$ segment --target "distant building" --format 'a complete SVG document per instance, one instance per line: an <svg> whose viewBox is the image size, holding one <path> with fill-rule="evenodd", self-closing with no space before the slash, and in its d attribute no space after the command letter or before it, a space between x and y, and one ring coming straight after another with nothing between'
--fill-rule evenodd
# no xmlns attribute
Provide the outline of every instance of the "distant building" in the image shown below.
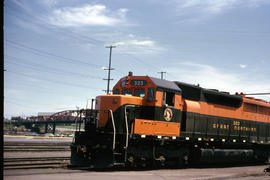
<svg viewBox="0 0 270 180"><path fill-rule="evenodd" d="M38 112L38 116L50 116L56 113L57 112Z"/></svg>
<svg viewBox="0 0 270 180"><path fill-rule="evenodd" d="M43 121L48 119L49 118L56 113L54 112L38 112L38 120L39 120Z"/></svg>

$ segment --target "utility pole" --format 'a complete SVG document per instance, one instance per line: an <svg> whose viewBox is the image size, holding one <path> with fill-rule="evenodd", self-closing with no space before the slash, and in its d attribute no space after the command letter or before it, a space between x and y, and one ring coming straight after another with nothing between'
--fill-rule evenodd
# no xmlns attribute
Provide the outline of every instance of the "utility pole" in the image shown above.
<svg viewBox="0 0 270 180"><path fill-rule="evenodd" d="M110 71L115 69L111 68L111 62L112 48L113 48L117 47L112 45L110 46L106 46L106 48L110 48L109 64L109 68L108 69L104 69L104 70L108 70L108 78L107 79L103 79L103 80L107 80L107 92L106 90L107 94L109 94L110 88L110 81L114 79L111 79L110 76Z"/></svg>
<svg viewBox="0 0 270 180"><path fill-rule="evenodd" d="M167 73L165 72L157 72L161 74L161 79L163 79L163 74Z"/></svg>

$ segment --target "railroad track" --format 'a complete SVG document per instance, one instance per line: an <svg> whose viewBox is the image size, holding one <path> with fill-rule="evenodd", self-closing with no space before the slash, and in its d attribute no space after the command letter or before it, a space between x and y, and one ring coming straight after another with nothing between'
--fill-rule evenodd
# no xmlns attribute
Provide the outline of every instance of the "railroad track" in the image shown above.
<svg viewBox="0 0 270 180"><path fill-rule="evenodd" d="M39 146L38 145L54 146L69 146L70 144L70 142L4 142L4 145L7 146L37 146L35 145Z"/></svg>
<svg viewBox="0 0 270 180"><path fill-rule="evenodd" d="M65 166L69 165L69 157L37 157L35 158L5 158L4 161L4 168L5 170L10 169L23 169L42 168L54 168L67 167Z"/></svg>
<svg viewBox="0 0 270 180"><path fill-rule="evenodd" d="M36 152L47 151L70 151L69 143L19 143L9 142L5 142L4 145L4 152L26 152L32 151Z"/></svg>
<svg viewBox="0 0 270 180"><path fill-rule="evenodd" d="M44 168L56 168L65 167L69 165L69 161L70 157L68 156L63 156L70 151L70 146L69 148L70 143L66 142L10 142L4 142L4 153L8 154L7 158L4 158L4 170L11 169L21 169ZM58 152L62 155L54 155ZM30 152L30 156L34 156L29 158L29 153L26 152ZM39 154L41 157L37 157ZM42 157L44 155L45 153L45 157ZM35 154L35 156L32 155Z"/></svg>

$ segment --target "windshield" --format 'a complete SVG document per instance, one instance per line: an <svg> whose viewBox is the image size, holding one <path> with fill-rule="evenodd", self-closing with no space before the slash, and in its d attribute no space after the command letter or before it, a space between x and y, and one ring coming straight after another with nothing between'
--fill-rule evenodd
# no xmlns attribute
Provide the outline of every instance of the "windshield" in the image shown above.
<svg viewBox="0 0 270 180"><path fill-rule="evenodd" d="M143 88L139 89L135 89L134 92L134 96L140 97L144 97L145 95L145 89Z"/></svg>
<svg viewBox="0 0 270 180"><path fill-rule="evenodd" d="M115 89L113 92L113 94L120 94L120 90L119 89Z"/></svg>
<svg viewBox="0 0 270 180"><path fill-rule="evenodd" d="M132 90L130 89L123 89L122 92L123 95L127 95L132 96Z"/></svg>

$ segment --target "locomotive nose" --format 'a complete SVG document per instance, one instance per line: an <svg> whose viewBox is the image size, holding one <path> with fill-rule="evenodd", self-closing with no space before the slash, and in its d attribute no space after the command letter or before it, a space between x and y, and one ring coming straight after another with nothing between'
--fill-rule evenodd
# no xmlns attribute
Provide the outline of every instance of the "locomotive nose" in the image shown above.
<svg viewBox="0 0 270 180"><path fill-rule="evenodd" d="M97 117L98 121L98 125L99 127L103 127L106 126L107 122L108 122L109 114L108 112L110 111L115 112L118 107L119 107L119 103L121 102L121 98L120 95L102 95L97 97L96 98L96 110L98 111L98 115Z"/></svg>

